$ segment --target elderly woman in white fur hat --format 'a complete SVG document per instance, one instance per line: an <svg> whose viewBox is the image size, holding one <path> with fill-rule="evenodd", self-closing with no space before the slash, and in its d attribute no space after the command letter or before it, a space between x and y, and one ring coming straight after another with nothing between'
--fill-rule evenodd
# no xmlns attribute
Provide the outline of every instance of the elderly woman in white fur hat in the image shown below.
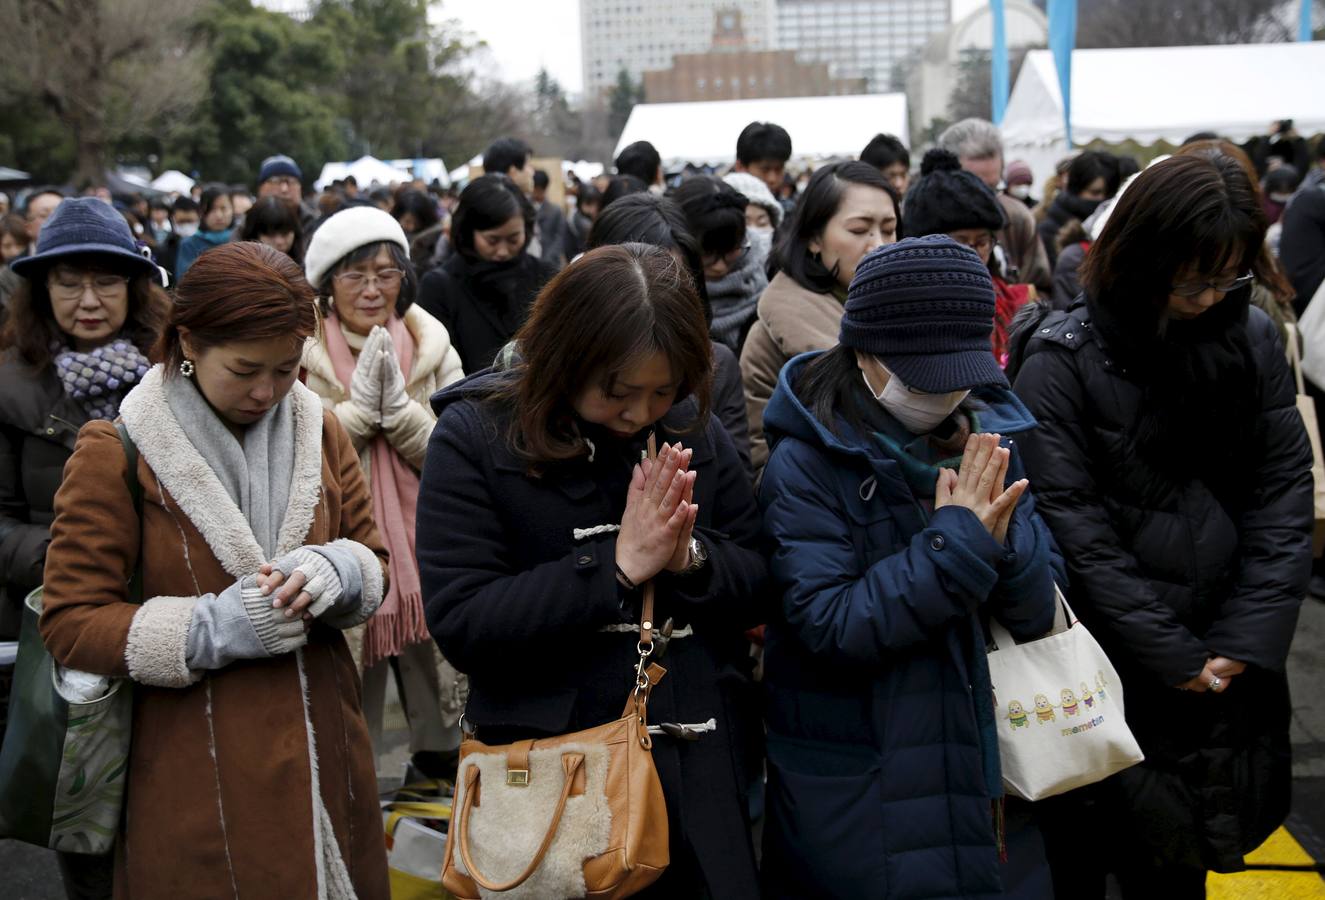
<svg viewBox="0 0 1325 900"><path fill-rule="evenodd" d="M420 471L435 418L428 401L433 393L464 377L461 361L444 326L414 302L418 290L406 236L394 217L374 207L358 206L334 214L313 234L305 255L306 278L318 294L323 327L306 343L303 360L307 386L319 395L350 434L369 483L375 520L390 554L390 589L378 612L357 634L346 634L364 673L364 711L375 743L379 745L387 672L393 669L409 725L412 763L421 775L441 778L453 773L459 741L458 717L463 708L457 673L439 656L425 623L415 553L415 517Z"/></svg>

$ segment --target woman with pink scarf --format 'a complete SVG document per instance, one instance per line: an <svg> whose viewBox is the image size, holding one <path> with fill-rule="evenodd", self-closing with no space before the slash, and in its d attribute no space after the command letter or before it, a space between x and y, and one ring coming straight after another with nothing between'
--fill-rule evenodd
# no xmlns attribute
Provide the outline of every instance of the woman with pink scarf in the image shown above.
<svg viewBox="0 0 1325 900"><path fill-rule="evenodd" d="M322 321L318 336L307 342L303 358L307 386L318 394L350 434L369 483L375 519L390 554L390 589L380 609L357 634L347 634L364 676L364 713L379 749L387 673L393 671L410 730L410 749L415 773L433 778L453 776L459 739L458 717L463 708L464 680L439 654L425 624L415 552L415 517L420 471L435 418L427 402L433 393L463 377L461 361L445 327L415 303L417 287L405 234L394 218L377 208L365 206L343 210L329 218L313 235L305 254L306 277L318 292Z"/></svg>

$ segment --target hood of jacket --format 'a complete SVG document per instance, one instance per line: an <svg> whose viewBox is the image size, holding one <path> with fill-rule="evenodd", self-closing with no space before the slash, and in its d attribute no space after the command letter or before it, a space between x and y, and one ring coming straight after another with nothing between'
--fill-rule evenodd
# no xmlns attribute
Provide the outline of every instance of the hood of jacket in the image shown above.
<svg viewBox="0 0 1325 900"><path fill-rule="evenodd" d="M817 419L796 394L792 387L799 379L801 370L823 351L803 353L791 360L780 373L778 384L764 413L764 424L773 448L782 437L792 437L830 452L860 458L876 464L887 459L873 439L859 434L844 422L839 424L840 434L836 434ZM1027 431L1035 426L1035 419L1022 402L1008 389L997 387L981 387L973 390L970 397L983 404L978 412L980 432L1009 435Z"/></svg>

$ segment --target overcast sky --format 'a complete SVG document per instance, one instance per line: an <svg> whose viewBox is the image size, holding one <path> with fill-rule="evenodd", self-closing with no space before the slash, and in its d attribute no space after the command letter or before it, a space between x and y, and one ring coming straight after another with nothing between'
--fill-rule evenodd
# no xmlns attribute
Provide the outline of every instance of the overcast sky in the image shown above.
<svg viewBox="0 0 1325 900"><path fill-rule="evenodd" d="M578 93L582 87L580 51L579 0L539 0L535 2L508 3L501 0L444 0L434 5L433 18L457 20L465 30L488 43L501 80L512 82L532 79L544 65L569 93ZM959 19L974 9L985 4L986 0L952 0L954 18Z"/></svg>

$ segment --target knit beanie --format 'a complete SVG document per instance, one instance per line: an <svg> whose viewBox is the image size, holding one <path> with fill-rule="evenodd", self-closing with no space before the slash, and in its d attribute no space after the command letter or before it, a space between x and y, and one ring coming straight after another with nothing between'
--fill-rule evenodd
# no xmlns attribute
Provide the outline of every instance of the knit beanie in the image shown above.
<svg viewBox="0 0 1325 900"><path fill-rule="evenodd" d="M1030 186L1033 182L1033 174L1031 168L1025 161L1019 160L1015 160L1008 164L1005 170L1005 180L1008 185L1024 184Z"/></svg>
<svg viewBox="0 0 1325 900"><path fill-rule="evenodd" d="M962 229L983 229L997 231L1004 227L1005 217L998 200L991 189L977 176L962 169L957 156L944 149L931 149L924 155L920 175L911 185L905 198L903 220L905 235L909 237L948 233Z"/></svg>
<svg viewBox="0 0 1325 900"><path fill-rule="evenodd" d="M996 303L990 272L976 252L941 233L902 241L873 250L859 263L850 286L840 329L839 344L874 355L907 386L928 393L945 393L988 385L1008 387L1007 379L992 353L991 339Z"/></svg>
<svg viewBox="0 0 1325 900"><path fill-rule="evenodd" d="M279 154L268 157L262 161L258 175L257 182L259 186L270 179L279 176L291 176L302 181L302 171L291 157Z"/></svg>
<svg viewBox="0 0 1325 900"><path fill-rule="evenodd" d="M373 206L355 206L337 212L320 225L314 233L305 254L306 279L318 291L321 281L343 258L361 247L378 242L393 242L408 254L409 244L403 229L391 215Z"/></svg>
<svg viewBox="0 0 1325 900"><path fill-rule="evenodd" d="M748 203L759 206L767 211L774 228L779 227L783 216L783 208L775 199L763 180L745 172L733 172L723 176L723 181L744 196Z"/></svg>

